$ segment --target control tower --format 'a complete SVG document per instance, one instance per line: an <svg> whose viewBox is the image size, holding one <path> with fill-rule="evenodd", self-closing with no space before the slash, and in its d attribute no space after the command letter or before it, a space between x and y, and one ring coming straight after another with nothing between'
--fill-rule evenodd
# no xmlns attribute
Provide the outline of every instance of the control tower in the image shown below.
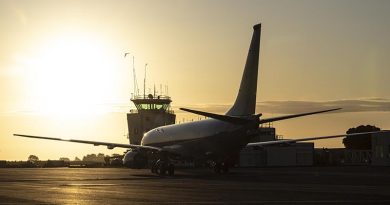
<svg viewBox="0 0 390 205"><path fill-rule="evenodd" d="M175 123L176 116L170 107L171 99L169 96L163 95L150 94L148 95L142 95L134 96L130 99L134 104L136 106L136 110L131 110L127 114L128 130L129 140L131 144L140 144L142 138L144 133L154 128L161 126L173 124Z"/></svg>

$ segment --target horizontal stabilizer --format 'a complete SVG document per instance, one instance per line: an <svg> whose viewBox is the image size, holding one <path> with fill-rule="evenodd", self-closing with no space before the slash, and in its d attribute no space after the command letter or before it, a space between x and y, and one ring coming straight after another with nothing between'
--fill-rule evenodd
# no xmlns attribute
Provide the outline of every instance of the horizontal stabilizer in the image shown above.
<svg viewBox="0 0 390 205"><path fill-rule="evenodd" d="M234 124L244 124L249 123L254 121L251 119L237 117L231 116L223 115L212 113L205 112L201 111L193 110L185 108L180 108L181 110L196 114L215 119L227 122Z"/></svg>
<svg viewBox="0 0 390 205"><path fill-rule="evenodd" d="M38 136L26 135L18 134L14 134L14 136L42 139L51 140L61 141L72 142L78 143L91 144L95 146L104 145L102 146L107 146L108 149L112 149L116 147L125 148L135 148L152 150L159 151L162 149L160 148L151 146L147 146L130 144L123 144L106 142L92 141L81 140L73 139L65 139L48 137Z"/></svg>
<svg viewBox="0 0 390 205"><path fill-rule="evenodd" d="M260 120L259 123L260 124L271 122L282 120L294 118L310 115L322 113L333 111L339 110L343 108L335 108L337 109L332 109L319 111L313 112L304 113L291 115L287 115L278 117L263 119Z"/></svg>
<svg viewBox="0 0 390 205"><path fill-rule="evenodd" d="M361 133L345 134L336 135L326 136L315 137L303 138L294 139L284 140L269 141L261 142L248 143L247 146L264 146L269 145L286 144L290 144L298 142L309 141L324 139L336 138L343 137L354 136L370 134L374 134L388 132L390 131L376 131L374 132L365 132Z"/></svg>

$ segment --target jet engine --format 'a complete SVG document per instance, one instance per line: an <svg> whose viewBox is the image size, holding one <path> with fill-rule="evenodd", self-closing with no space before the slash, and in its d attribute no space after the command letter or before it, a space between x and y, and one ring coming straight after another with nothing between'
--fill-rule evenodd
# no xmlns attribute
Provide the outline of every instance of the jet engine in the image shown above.
<svg viewBox="0 0 390 205"><path fill-rule="evenodd" d="M138 169L142 168L146 168L148 164L148 159L146 153L141 151L142 150L135 149L131 149L127 151L123 158L123 163L126 167L133 168L138 168Z"/></svg>

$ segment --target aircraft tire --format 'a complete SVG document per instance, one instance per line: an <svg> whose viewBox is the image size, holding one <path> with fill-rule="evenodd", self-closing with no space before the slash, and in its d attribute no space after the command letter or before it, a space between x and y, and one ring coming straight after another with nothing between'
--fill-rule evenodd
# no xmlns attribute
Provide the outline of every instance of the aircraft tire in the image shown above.
<svg viewBox="0 0 390 205"><path fill-rule="evenodd" d="M164 163L160 163L157 169L157 171L160 176L164 176L165 175L167 170L166 171L166 167Z"/></svg>
<svg viewBox="0 0 390 205"><path fill-rule="evenodd" d="M174 165L173 164L169 164L168 167L168 174L169 176L173 176L175 171L174 169L175 169Z"/></svg>
<svg viewBox="0 0 390 205"><path fill-rule="evenodd" d="M221 167L221 170L223 174L225 174L229 172L229 165L227 163L223 163Z"/></svg>
<svg viewBox="0 0 390 205"><path fill-rule="evenodd" d="M217 174L221 174L221 166L222 168L221 163L216 163L214 166L214 172Z"/></svg>
<svg viewBox="0 0 390 205"><path fill-rule="evenodd" d="M151 173L157 173L157 169L156 164L153 164L151 167Z"/></svg>

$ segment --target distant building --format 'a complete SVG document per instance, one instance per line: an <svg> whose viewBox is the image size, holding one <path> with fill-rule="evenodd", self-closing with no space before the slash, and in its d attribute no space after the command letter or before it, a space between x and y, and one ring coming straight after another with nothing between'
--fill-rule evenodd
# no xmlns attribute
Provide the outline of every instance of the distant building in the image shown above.
<svg viewBox="0 0 390 205"><path fill-rule="evenodd" d="M294 143L289 145L279 145L259 147L247 147L241 150L239 158L239 167L254 167L277 166L312 166L313 164L314 143ZM268 126L259 128L259 135L258 135L251 139L251 142L255 142L272 141L277 140L281 137L276 135L275 128L270 126Z"/></svg>
<svg viewBox="0 0 390 205"><path fill-rule="evenodd" d="M0 160L0 168L4 168L7 167L7 162L4 160Z"/></svg>
<svg viewBox="0 0 390 205"><path fill-rule="evenodd" d="M71 164L70 163L69 161L59 160L47 160L43 167L47 167L47 168L51 167L55 168L53 167L67 167Z"/></svg>
<svg viewBox="0 0 390 205"><path fill-rule="evenodd" d="M390 166L390 132L386 132L388 133L378 133L373 135L372 138L372 165L377 166Z"/></svg>
<svg viewBox="0 0 390 205"><path fill-rule="evenodd" d="M315 165L329 165L333 166L344 165L361 165L386 166L390 166L390 133L379 133L371 135L371 149L364 150L348 149L343 148L325 149L315 149Z"/></svg>
<svg viewBox="0 0 390 205"><path fill-rule="evenodd" d="M102 153L98 153L100 154L95 155L97 154L88 154L85 156L84 156L82 161L85 162L101 164L105 164L106 163L105 159L105 155Z"/></svg>
<svg viewBox="0 0 390 205"><path fill-rule="evenodd" d="M334 148L330 149L324 148L320 148L322 149L315 149L315 164L317 165L328 166L351 165L370 165L371 163L372 154L371 150L358 150L342 148Z"/></svg>
<svg viewBox="0 0 390 205"><path fill-rule="evenodd" d="M247 147L242 150L240 154L240 167L253 167L276 166L313 166L313 161L314 143L296 143L290 145L282 146L278 145L278 146L253 147Z"/></svg>

